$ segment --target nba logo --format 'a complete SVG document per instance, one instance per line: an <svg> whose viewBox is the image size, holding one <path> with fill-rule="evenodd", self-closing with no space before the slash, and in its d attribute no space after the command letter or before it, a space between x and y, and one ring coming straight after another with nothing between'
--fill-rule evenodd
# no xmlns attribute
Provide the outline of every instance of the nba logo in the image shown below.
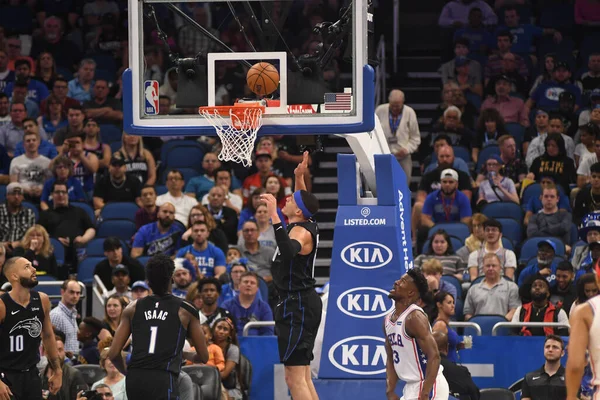
<svg viewBox="0 0 600 400"><path fill-rule="evenodd" d="M150 80L144 82L145 98L145 104L144 111L146 115L157 115L159 112L159 86L158 81L154 80Z"/></svg>

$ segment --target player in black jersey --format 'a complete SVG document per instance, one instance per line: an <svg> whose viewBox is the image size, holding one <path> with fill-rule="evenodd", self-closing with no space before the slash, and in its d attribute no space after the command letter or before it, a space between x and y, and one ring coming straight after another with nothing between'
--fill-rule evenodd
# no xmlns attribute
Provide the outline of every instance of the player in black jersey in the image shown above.
<svg viewBox="0 0 600 400"><path fill-rule="evenodd" d="M304 152L302 161L295 170L295 192L288 199L282 211L289 221L287 231L283 226L277 213L277 200L270 194L261 195L261 199L265 202L272 220L278 247L271 268L273 283L280 299L274 313L280 358L285 367L285 379L294 400L314 400L318 397L311 378L310 363L313 358L314 343L321 319L322 309L321 299L314 289L314 263L318 246L318 225L311 217L319 210L319 203L314 195L306 191L304 176L308 166L308 153Z"/></svg>
<svg viewBox="0 0 600 400"><path fill-rule="evenodd" d="M171 294L172 278L175 266L171 258L163 254L152 256L146 266L147 281L154 294L132 302L124 311L109 351L108 356L118 370L127 375L126 380L127 396L129 400L178 400L178 378L182 363L182 351L186 338L189 338L197 353L194 361L204 363L208 360L208 350L199 320L199 313L190 303ZM128 367L125 366L121 352L131 334L132 338L132 355Z"/></svg>
<svg viewBox="0 0 600 400"><path fill-rule="evenodd" d="M36 366L40 359L39 352L40 341L42 341L47 355L49 366L53 372L48 381L49 389L52 394L56 394L62 386L62 371L50 317L51 302L46 294L32 290L38 283L36 275L36 270L28 260L22 257L13 257L4 264L4 274L12 286L11 291L4 294L0 297L0 374L0 400L39 400L42 395L41 379Z"/></svg>

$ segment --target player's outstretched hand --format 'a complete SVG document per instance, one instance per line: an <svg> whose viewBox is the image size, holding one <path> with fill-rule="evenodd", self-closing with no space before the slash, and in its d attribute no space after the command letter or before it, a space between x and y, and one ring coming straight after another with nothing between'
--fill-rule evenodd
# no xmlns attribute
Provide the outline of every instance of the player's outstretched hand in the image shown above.
<svg viewBox="0 0 600 400"><path fill-rule="evenodd" d="M393 393L389 393L388 395L387 393L387 400L400 400L400 398L397 394Z"/></svg>
<svg viewBox="0 0 600 400"><path fill-rule="evenodd" d="M295 176L303 176L306 172L308 169L309 153L310 152L306 151L303 154L303 160L298 165L295 169L294 172Z"/></svg>
<svg viewBox="0 0 600 400"><path fill-rule="evenodd" d="M277 215L277 201L273 195L269 193L266 193L261 195L260 199L266 204L268 213L269 216L272 217Z"/></svg>
<svg viewBox="0 0 600 400"><path fill-rule="evenodd" d="M51 393L54 395L59 391L62 385L62 372L58 373L57 373L53 371L51 376L48 379L48 387Z"/></svg>
<svg viewBox="0 0 600 400"><path fill-rule="evenodd" d="M1 381L0 382L0 400L9 400L13 397L10 397L13 395L9 387Z"/></svg>

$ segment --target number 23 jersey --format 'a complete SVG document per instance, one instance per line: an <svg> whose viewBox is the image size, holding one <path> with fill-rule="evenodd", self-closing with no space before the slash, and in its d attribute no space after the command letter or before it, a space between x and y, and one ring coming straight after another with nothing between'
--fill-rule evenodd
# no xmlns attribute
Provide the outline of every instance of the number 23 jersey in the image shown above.
<svg viewBox="0 0 600 400"><path fill-rule="evenodd" d="M390 321L394 311L385 316L385 329L387 340L391 347L394 368L399 379L407 383L424 381L427 367L427 357L418 344L416 339L409 337L405 330L406 318L413 312L420 312L424 313L423 309L413 303L401 314L395 322ZM442 374L443 368L440 364L438 375Z"/></svg>

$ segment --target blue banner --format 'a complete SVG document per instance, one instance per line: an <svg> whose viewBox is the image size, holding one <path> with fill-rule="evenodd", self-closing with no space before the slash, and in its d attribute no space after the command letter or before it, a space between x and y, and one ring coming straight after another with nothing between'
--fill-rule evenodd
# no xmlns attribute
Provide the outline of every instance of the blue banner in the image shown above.
<svg viewBox="0 0 600 400"><path fill-rule="evenodd" d="M380 379L384 377L386 356L382 328L383 317L393 308L393 302L387 297L393 284L408 269L413 267L410 231L410 194L405 175L394 156L390 155L375 155L375 168L378 198L360 199L357 180L356 159L354 155L338 155L338 178L339 204L335 225L330 277L329 299L319 377L338 379L358 378L363 379Z"/></svg>

